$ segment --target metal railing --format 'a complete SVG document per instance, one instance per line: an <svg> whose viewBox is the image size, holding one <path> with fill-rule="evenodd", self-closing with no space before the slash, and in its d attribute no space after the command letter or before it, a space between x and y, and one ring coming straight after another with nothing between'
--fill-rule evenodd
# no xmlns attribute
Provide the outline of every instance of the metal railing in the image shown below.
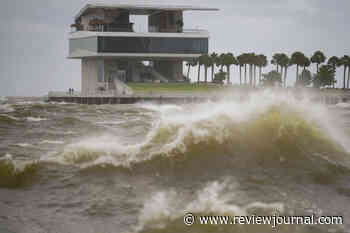
<svg viewBox="0 0 350 233"><path fill-rule="evenodd" d="M125 32L144 33L184 33L203 34L208 34L208 32L207 30L199 29L184 29L180 32L162 32L154 31L143 28L138 28L138 30L134 30L134 27L114 27L106 25L99 25L95 26L88 26L86 29L82 30L72 30L71 33L82 32L82 31L101 32Z"/></svg>

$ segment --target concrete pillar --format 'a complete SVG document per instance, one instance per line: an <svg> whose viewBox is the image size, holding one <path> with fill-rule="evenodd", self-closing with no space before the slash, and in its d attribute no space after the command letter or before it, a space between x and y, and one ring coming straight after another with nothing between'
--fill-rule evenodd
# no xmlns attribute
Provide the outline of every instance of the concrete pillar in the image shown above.
<svg viewBox="0 0 350 233"><path fill-rule="evenodd" d="M85 58L83 59L82 60L82 80L81 87L82 95L85 96L91 96L95 95L98 91L98 87L104 86L104 59Z"/></svg>

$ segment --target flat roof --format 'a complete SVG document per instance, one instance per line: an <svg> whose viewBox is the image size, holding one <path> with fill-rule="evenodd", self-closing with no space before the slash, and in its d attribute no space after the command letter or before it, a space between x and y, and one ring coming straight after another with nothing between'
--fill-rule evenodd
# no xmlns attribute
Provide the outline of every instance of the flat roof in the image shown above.
<svg viewBox="0 0 350 233"><path fill-rule="evenodd" d="M169 5L147 4L131 4L99 3L88 3L83 7L75 17L75 19L79 18L82 15L89 9L95 9L99 8L106 9L120 9L129 10L131 15L147 15L152 14L158 11L217 11L220 9L214 8L200 7L196 6L180 5Z"/></svg>

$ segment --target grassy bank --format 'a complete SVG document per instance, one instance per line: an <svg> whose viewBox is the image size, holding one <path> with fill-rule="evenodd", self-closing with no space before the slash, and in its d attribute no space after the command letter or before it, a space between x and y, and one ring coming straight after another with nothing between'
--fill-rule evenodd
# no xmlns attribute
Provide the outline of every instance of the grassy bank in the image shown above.
<svg viewBox="0 0 350 233"><path fill-rule="evenodd" d="M224 87L219 85L213 84L201 84L181 83L127 83L127 84L134 92L135 93L149 93L176 92L187 93L185 92L191 93L196 92L205 92L205 93L220 90L226 88Z"/></svg>

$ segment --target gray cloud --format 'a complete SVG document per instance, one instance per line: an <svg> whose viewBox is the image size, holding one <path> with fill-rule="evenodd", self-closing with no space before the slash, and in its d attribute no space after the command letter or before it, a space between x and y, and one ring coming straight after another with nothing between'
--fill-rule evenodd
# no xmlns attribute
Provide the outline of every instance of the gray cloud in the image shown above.
<svg viewBox="0 0 350 233"><path fill-rule="evenodd" d="M346 0L325 1L318 0L228 0L212 1L208 0L138 1L122 1L132 3L138 2L186 5L200 5L220 8L221 12L185 12L185 28L205 28L211 32L210 50L222 52L231 51L235 54L246 52L264 53L269 57L276 52L282 52L291 53L297 50L302 51L309 56L316 50L321 49L329 56L335 55L340 56L350 53L349 43L350 35L347 24L350 20L350 1ZM84 4L83 0L68 1L44 0L29 1L13 0L5 0L0 9L0 25L1 35L0 52L0 95L44 95L50 90L65 90L71 87L80 89L80 61L66 59L68 52L68 38L69 26L73 21L73 17ZM295 78L294 67L289 72L288 78L292 83ZM343 71L339 70L339 78Z"/></svg>

